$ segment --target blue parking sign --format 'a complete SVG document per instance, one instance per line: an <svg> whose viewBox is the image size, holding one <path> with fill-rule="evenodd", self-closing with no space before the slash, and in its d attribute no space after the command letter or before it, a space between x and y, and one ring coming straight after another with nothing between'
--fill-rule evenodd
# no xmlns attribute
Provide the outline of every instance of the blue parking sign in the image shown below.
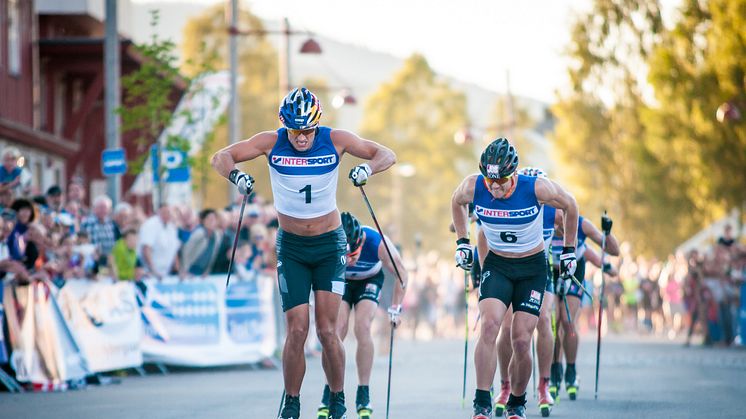
<svg viewBox="0 0 746 419"><path fill-rule="evenodd" d="M125 174L127 170L127 164L125 151L122 147L117 149L107 149L103 151L101 166L103 175L109 176Z"/></svg>
<svg viewBox="0 0 746 419"><path fill-rule="evenodd" d="M161 151L160 163L163 165L163 177L162 181L167 183L186 182L190 180L190 169L188 163L187 153L182 150L171 148L167 148ZM151 146L151 159L153 170L153 180L158 183L161 171L157 156L158 145Z"/></svg>

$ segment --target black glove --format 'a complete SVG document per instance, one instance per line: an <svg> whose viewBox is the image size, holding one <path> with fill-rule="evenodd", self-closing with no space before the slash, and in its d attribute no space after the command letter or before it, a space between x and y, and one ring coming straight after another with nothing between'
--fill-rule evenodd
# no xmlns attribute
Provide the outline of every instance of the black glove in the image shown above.
<svg viewBox="0 0 746 419"><path fill-rule="evenodd" d="M563 247L562 253L560 256L560 272L561 276L573 276L576 270L577 266L577 259L575 253L575 247L569 246L571 247Z"/></svg>
<svg viewBox="0 0 746 419"><path fill-rule="evenodd" d="M601 228L604 234L608 236L611 232L612 226L613 223L611 218L608 216L606 212L603 213L601 220Z"/></svg>
<svg viewBox="0 0 746 419"><path fill-rule="evenodd" d="M473 264L473 248L469 243L469 239L465 238L457 239L457 247L455 255L457 266L465 270L470 270Z"/></svg>
<svg viewBox="0 0 746 419"><path fill-rule="evenodd" d="M603 266L602 271L603 273L607 273L607 274L612 271L612 267L611 263L607 262L605 262Z"/></svg>
<svg viewBox="0 0 746 419"><path fill-rule="evenodd" d="M254 179L249 175L237 169L230 172L228 179L237 186L238 191L243 195L249 195L253 190Z"/></svg>

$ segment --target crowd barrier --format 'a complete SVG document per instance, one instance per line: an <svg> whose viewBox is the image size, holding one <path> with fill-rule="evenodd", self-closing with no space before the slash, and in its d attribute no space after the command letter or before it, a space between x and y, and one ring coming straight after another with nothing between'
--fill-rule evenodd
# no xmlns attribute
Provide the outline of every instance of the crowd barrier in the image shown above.
<svg viewBox="0 0 746 419"><path fill-rule="evenodd" d="M51 281L35 281L30 285L18 286L9 281L4 284L0 320L6 315L8 337L10 353L4 352L5 344L0 345L0 363L10 363L18 381L56 389L94 373L138 367L148 362L195 367L204 367L255 363L273 355L277 347L277 334L273 280L266 276L258 275L249 280L234 279L226 291L224 275L182 280L176 277L168 277L161 280L147 279L139 283L78 279L69 280L59 289Z"/></svg>

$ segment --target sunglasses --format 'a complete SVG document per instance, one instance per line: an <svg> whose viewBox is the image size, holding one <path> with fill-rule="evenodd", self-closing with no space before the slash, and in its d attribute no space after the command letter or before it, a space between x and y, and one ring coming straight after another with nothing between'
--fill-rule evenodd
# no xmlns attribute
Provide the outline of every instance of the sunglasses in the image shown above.
<svg viewBox="0 0 746 419"><path fill-rule="evenodd" d="M349 252L346 254L347 258L351 258L360 254L362 250L362 246L358 246L354 251Z"/></svg>
<svg viewBox="0 0 746 419"><path fill-rule="evenodd" d="M499 185L503 185L509 182L513 176L512 172L510 175L503 177L495 179L486 177L484 177L485 182L487 186L491 186L492 184L496 183Z"/></svg>
<svg viewBox="0 0 746 419"><path fill-rule="evenodd" d="M288 134L292 137L297 137L301 135L302 134L307 137L315 133L316 128L312 128L300 130L292 129L288 128L287 130Z"/></svg>

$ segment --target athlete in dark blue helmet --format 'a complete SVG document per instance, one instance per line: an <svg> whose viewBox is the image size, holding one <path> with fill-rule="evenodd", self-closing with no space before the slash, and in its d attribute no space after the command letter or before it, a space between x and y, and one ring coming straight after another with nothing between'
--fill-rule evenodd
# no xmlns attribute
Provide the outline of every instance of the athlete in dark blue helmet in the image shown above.
<svg viewBox="0 0 746 419"><path fill-rule="evenodd" d="M470 269L473 263L473 249L467 237L468 203L475 203L475 213L480 219L489 250L484 257L479 292L479 309L481 317L481 332L475 351L475 361L477 388L474 399L472 419L491 419L492 403L490 391L494 378L497 360L495 346L501 323L508 307L513 307L512 335L513 357L509 371L511 391L506 407L506 418L511 419L525 419L526 390L531 374L530 340L537 323L546 284L546 260L543 236L543 206L547 204L565 211L563 223L568 234L560 262L563 273L574 273L576 261L574 251L577 222L577 206L573 197L558 184L548 179L517 174L518 152L507 139L499 138L491 143L480 156L480 173L466 177L454 192L452 199L452 217L457 236L456 263L464 269Z"/></svg>
<svg viewBox="0 0 746 419"><path fill-rule="evenodd" d="M390 149L345 130L334 129L320 125L322 107L317 97L306 88L295 88L283 100L279 109L279 119L284 126L275 131L265 131L218 151L212 158L212 167L237 187L242 196L252 193L254 178L236 168L236 164L265 156L268 160L271 185L280 228L277 236L278 281L287 324L287 336L282 354L285 394L280 419L297 419L300 415L300 390L305 371L304 347L309 327L309 292L314 291L316 331L323 349L323 367L331 389L330 418L343 419L347 416L344 398L344 349L336 330L337 319L345 287L344 276L347 245L336 202L337 179L340 158L345 152L368 161L350 170L349 177L354 186L363 186L371 175L385 170L395 163L395 155Z"/></svg>
<svg viewBox="0 0 746 419"><path fill-rule="evenodd" d="M560 321L557 333L557 342L554 353L555 358L551 368L551 378L550 391L556 398L562 381L563 369L560 357L560 352L564 352L566 367L564 373L564 379L569 398L572 400L576 399L579 386L577 378L576 363L579 339L575 324L583 296L583 291L577 284L566 276L561 275L560 271L554 268L555 286L558 297L566 299L570 314L569 320L563 303L557 303L557 315ZM588 239L600 245L603 237L602 232L587 218L580 216L578 221L576 254L578 258L578 265L574 275L580 283L585 284L585 267L586 261L585 254L587 247L586 240ZM565 234L561 226L557 226L552 242L552 253L556 258L561 252ZM606 253L616 257L619 253L618 241L614 235L608 234L606 241ZM607 218L610 231L611 220Z"/></svg>
<svg viewBox="0 0 746 419"><path fill-rule="evenodd" d="M371 325L376 313L384 280L383 267L392 274L396 271L386 251L383 239L376 229L361 225L355 216L344 211L341 216L349 247L347 255L347 267L345 272L346 288L339 314L337 328L340 337L343 341L348 332L350 315L354 308L355 314L354 332L357 343L357 352L356 357L358 377L358 384L356 396L356 408L359 419L371 419L373 410L370 402L369 385L374 353L373 339L371 333ZM394 288L392 302L388 310L392 326L396 327L400 322L401 304L406 290L397 278ZM402 276L402 280L406 286L408 277L399 253L389 238L385 238L398 271ZM317 419L325 419L329 417L329 388L327 384L324 389L321 405L318 410Z"/></svg>

